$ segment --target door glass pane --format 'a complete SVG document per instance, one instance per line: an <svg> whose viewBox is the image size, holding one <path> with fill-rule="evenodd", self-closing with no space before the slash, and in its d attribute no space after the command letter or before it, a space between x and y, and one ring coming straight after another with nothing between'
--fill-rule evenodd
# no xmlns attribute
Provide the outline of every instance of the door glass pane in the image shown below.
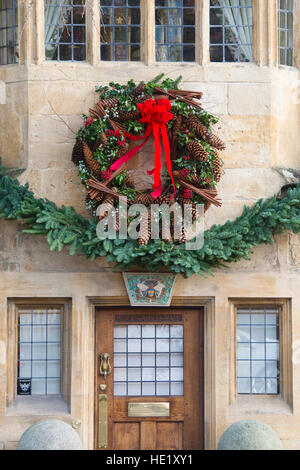
<svg viewBox="0 0 300 470"><path fill-rule="evenodd" d="M183 347L184 334L183 325L131 325L125 326L115 326L114 331L114 396L154 396L183 395L183 388L184 377L183 360L184 356Z"/></svg>

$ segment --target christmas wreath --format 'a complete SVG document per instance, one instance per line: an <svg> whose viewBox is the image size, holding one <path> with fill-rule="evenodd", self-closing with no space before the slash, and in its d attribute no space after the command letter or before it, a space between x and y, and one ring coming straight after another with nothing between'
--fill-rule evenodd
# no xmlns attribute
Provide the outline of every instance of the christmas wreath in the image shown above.
<svg viewBox="0 0 300 470"><path fill-rule="evenodd" d="M116 231L119 227L117 202L120 196L126 196L130 204L140 203L148 207L147 221L140 233L139 245L147 245L150 238L150 204L166 204L170 206L177 202L180 206L191 205L193 219L197 218L197 204L203 204L206 212L211 205L222 206L217 196L216 184L221 180L223 163L218 151L225 149L225 145L212 131L212 126L218 122L217 118L204 110L199 103L203 93L177 89L181 76L177 80L163 79L163 73L150 82L135 84L132 79L125 85L111 83L107 86L97 88L100 98L88 116L84 114L84 125L78 132L71 159L79 167L79 176L87 191L87 207L96 213L97 206L102 205L101 219L105 218L112 210L116 218ZM147 173L154 176L152 188L137 189L135 183L135 171L128 168L129 162L145 144L153 134L154 140L154 159ZM188 236L182 223L179 243L185 242ZM168 242L175 241L169 233L162 233L161 238ZM165 172L162 168L161 142L165 155ZM138 146L135 141L142 141Z"/></svg>

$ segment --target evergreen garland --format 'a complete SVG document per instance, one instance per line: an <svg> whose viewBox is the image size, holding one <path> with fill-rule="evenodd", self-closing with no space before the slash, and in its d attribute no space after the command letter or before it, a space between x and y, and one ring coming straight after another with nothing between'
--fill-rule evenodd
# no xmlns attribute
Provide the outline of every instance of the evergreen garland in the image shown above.
<svg viewBox="0 0 300 470"><path fill-rule="evenodd" d="M300 184L289 190L286 196L281 200L277 200L276 195L266 200L260 200L251 207L245 207L241 216L233 221L228 221L222 225L215 225L205 232L205 242L203 248L197 251L187 251L183 245L170 244L161 240L151 240L147 246L140 246L133 240L99 240L96 234L97 221L93 219L87 219L79 214L71 207L63 207L59 208L52 202L46 199L36 198L27 185L21 186L18 180L7 175L4 167L0 165L0 218L20 220L27 226L22 232L46 236L51 250L61 251L65 246L69 246L70 255L79 254L91 260L105 255L108 261L114 263L116 268L124 270L133 265L152 271L156 271L163 267L187 277L193 274L212 275L211 268L225 267L227 263L238 261L243 258L248 260L252 247L262 244L270 244L274 242L273 235L288 230L298 234L300 230Z"/></svg>

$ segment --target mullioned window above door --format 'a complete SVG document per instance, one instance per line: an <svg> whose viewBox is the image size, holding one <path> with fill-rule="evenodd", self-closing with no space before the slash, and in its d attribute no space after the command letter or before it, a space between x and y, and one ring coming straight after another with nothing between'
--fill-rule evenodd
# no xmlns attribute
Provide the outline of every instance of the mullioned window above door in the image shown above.
<svg viewBox="0 0 300 470"><path fill-rule="evenodd" d="M19 60L19 46L21 57L24 53L26 38L27 19L30 14L36 23L36 30L40 32L44 30L44 60L56 62L90 62L91 54L95 54L92 63L102 62L143 62L147 64L166 62L171 63L247 63L259 60L258 49L262 48L257 31L262 30L261 15L266 13L261 4L252 0L84 0L46 0L40 4L42 9L33 12L33 3L25 4L16 0L0 0L0 65L16 64ZM268 30L277 29L274 61L281 65L290 66L294 65L294 44L295 28L298 23L293 0L276 0L276 5L266 11L270 17L264 16L264 21Z"/></svg>

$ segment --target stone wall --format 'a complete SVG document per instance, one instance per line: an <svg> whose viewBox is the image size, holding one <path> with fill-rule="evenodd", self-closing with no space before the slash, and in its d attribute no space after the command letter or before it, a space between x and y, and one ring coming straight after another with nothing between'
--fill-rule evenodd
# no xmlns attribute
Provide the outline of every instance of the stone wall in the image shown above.
<svg viewBox="0 0 300 470"><path fill-rule="evenodd" d="M225 174L219 186L223 207L210 209L206 218L206 227L237 217L241 212L244 204L252 204L261 197L266 198L277 192L285 182L275 169L279 166L299 168L299 106L297 94L298 69L274 68L267 58L267 50L264 46L262 55L256 54L259 64L224 64L186 65L158 64L153 65L107 63L95 65L88 63L44 63L40 60L32 60L26 65L0 67L0 78L6 85L6 104L0 104L0 153L6 166L21 172L19 180L23 183L28 181L37 196L45 197L59 204L72 205L83 214L87 215L84 202L85 192L77 176L77 168L71 163L71 153L76 133L82 122L81 114L86 113L96 100L95 86L112 80L124 82L131 78L145 81L162 72L173 78L183 74L182 88L203 91L203 105L221 119L215 130L227 142L227 149L223 154L225 165ZM88 261L81 257L70 257L67 252L51 253L45 239L23 234L17 222L0 222L0 440L7 449L14 448L23 431L31 424L45 415L60 418L71 423L74 419L82 421L80 432L85 448L93 448L94 406L94 370L93 315L87 299L105 296L127 296L121 273L111 272L111 266L104 260ZM291 400L287 401L284 397L267 397L262 401L257 397L231 401L230 395L232 359L230 342L232 338L230 298L291 299L292 307L291 324L293 341L300 340L300 305L298 296L300 276L300 236L285 234L276 238L274 245L255 248L251 261L243 261L215 273L215 277L207 279L196 277L189 279L178 278L174 295L181 297L211 298L215 305L215 362L212 366L215 389L215 423L209 423L214 432L210 445L214 447L219 437L231 423L245 418L258 419L271 425L278 433L286 449L300 449L300 399L299 390L300 372L298 363L292 364ZM72 340L71 409L65 412L56 407L42 414L6 407L7 362L11 352L6 342L12 333L8 328L8 300L23 298L70 299L72 307ZM259 41L266 42L263 28L265 21L261 15Z"/></svg>

